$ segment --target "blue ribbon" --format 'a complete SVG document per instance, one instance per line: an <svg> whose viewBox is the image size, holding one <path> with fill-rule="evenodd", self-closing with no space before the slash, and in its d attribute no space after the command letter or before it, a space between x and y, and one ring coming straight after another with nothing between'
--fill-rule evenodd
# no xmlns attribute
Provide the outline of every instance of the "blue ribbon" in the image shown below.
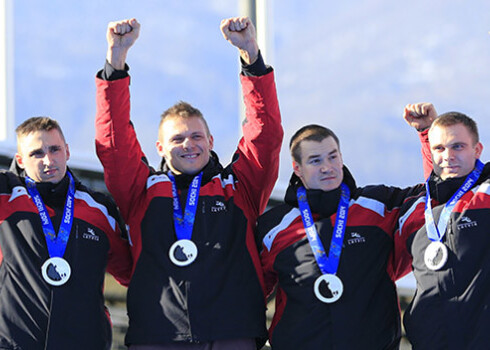
<svg viewBox="0 0 490 350"><path fill-rule="evenodd" d="M435 225L432 211L429 184L429 178L426 182L426 201L424 214L425 218L427 234L428 238L432 241L442 241L450 218L451 213L459 199L470 189L471 189L480 176L485 165L477 158L474 170L467 176L464 182L451 198L449 200L444 207L440 216L437 226Z"/></svg>
<svg viewBox="0 0 490 350"><path fill-rule="evenodd" d="M302 186L297 189L297 198L302 219L306 234L317 263L323 275L324 274L336 274L338 268L346 226L347 217L350 197L350 191L347 185L341 183L341 195L337 211L336 220L333 232L328 257L326 253L315 226L310 208L307 200L306 189Z"/></svg>
<svg viewBox="0 0 490 350"><path fill-rule="evenodd" d="M184 213L182 213L182 209L180 203L174 176L169 171L168 174L172 184L173 204L173 213L176 235L178 240L185 239L191 240L192 232L195 219L195 215L197 208L202 176L202 171L199 175L195 176L189 188Z"/></svg>
<svg viewBox="0 0 490 350"><path fill-rule="evenodd" d="M71 174L67 172L70 180L62 220L60 224L59 231L57 236L51 220L49 216L45 205L36 187L36 182L29 177L26 177L26 186L31 198L38 210L41 219L43 231L45 236L49 255L51 257L63 257L71 231L73 220L75 187L74 180Z"/></svg>

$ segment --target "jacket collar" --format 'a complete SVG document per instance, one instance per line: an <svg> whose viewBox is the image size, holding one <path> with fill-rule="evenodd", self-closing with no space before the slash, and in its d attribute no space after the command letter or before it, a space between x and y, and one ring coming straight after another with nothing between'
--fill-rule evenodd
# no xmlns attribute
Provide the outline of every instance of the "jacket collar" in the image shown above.
<svg viewBox="0 0 490 350"><path fill-rule="evenodd" d="M448 201L452 196L461 186L465 180L466 176L461 177L442 180L439 176L432 172L429 179L429 186L431 197L440 203L444 203ZM490 163L486 163L484 168L482 172L475 185L478 185L482 183L490 177Z"/></svg>

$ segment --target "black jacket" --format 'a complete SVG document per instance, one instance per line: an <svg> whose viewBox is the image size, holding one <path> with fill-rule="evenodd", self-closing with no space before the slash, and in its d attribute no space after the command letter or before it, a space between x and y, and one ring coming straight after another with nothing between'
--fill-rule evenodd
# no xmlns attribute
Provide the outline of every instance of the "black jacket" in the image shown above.
<svg viewBox="0 0 490 350"><path fill-rule="evenodd" d="M417 289L413 300L404 316L404 323L408 337L415 349L487 349L490 345L490 198L490 163L487 163L480 177L473 188L466 193L457 203L451 214L443 241L449 252L447 263L438 271L428 270L424 262L424 252L430 242L425 226L417 230L413 229L407 230L408 236L399 238L406 241L406 249L409 260L413 260L413 268L417 283ZM432 174L434 181L430 187L433 204L434 220L438 221L444 205L449 199L457 190L465 178L453 179L442 181ZM425 201L423 197L409 204L410 215L404 223L408 226L419 226L418 220L423 220Z"/></svg>
<svg viewBox="0 0 490 350"><path fill-rule="evenodd" d="M45 282L41 274L41 266L49 257L39 214L26 189L23 175L19 176L11 172L0 172L0 349L31 350L88 349L101 350L111 348L111 327L108 313L104 306L103 286L106 267L121 283L128 284L131 271L131 259L127 240L121 238L122 231L118 223L119 216L115 205L104 195L90 191L77 180L74 207L74 220L64 257L72 268L71 278L62 286L54 287ZM63 210L69 181L67 175L59 184L41 183L37 185L57 233Z"/></svg>
<svg viewBox="0 0 490 350"><path fill-rule="evenodd" d="M321 274L306 236L297 203L296 190L301 183L297 177L293 176L285 198L286 203L270 210L259 218L258 231L261 242L261 259L268 289L272 290L277 282L276 307L270 333L270 339L273 349L397 349L400 339L400 326L398 300L394 281L401 276L393 258L394 237L402 203L424 190L422 185L405 189L383 186L371 186L357 188L349 171L344 166L344 181L351 190L351 198L342 250L337 275L343 282L344 290L340 299L332 304L323 303L316 298L313 292L314 282ZM328 255L340 194L340 188L330 191L308 190L307 195L317 231Z"/></svg>
<svg viewBox="0 0 490 350"><path fill-rule="evenodd" d="M282 130L273 72L257 77L241 77L247 114L247 118L243 126L243 136L234 155L232 163L223 168L214 157L205 169L200 190L192 237L198 249L197 259L189 266L181 267L174 265L169 258L169 249L176 240L173 215L173 199L171 182L165 172L157 172L148 166L130 120L129 78L108 81L97 79L97 94L96 143L97 153L104 167L106 183L129 227L135 266L128 292L129 329L126 338L126 344L163 344L171 342L206 342L223 339L255 338L265 336L265 300L263 290L263 278L253 230L258 216L264 210L277 177ZM188 189L189 179L177 178L177 186L182 197Z"/></svg>

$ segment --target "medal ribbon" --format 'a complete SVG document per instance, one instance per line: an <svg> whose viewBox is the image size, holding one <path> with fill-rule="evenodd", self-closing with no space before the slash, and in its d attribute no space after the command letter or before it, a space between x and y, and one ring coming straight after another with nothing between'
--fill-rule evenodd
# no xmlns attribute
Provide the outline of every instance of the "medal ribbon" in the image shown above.
<svg viewBox="0 0 490 350"><path fill-rule="evenodd" d="M457 202L474 184L479 178L484 167L484 164L477 158L474 170L467 176L464 182L451 198L449 200L444 207L436 227L432 211L429 184L429 178L426 182L426 203L424 212L426 224L427 236L432 241L442 241L445 234L446 228L450 218L450 215Z"/></svg>
<svg viewBox="0 0 490 350"><path fill-rule="evenodd" d="M333 232L328 257L317 232L309 205L307 201L306 189L302 186L297 189L297 198L302 219L306 234L317 263L323 275L324 274L336 274L338 268L346 226L347 217L350 197L350 191L347 185L341 183L341 194L337 212L335 224Z"/></svg>
<svg viewBox="0 0 490 350"><path fill-rule="evenodd" d="M184 212L183 214L179 199L178 193L174 176L168 171L168 176L170 179L172 184L173 204L173 211L174 223L176 234L178 240L185 239L189 240L191 239L193 227L195 219L195 215L197 208L202 176L202 172L193 179L189 188Z"/></svg>
<svg viewBox="0 0 490 350"><path fill-rule="evenodd" d="M25 178L26 186L31 198L38 210L40 216L50 258L51 257L58 257L62 258L66 248L73 222L73 212L75 189L74 179L71 174L67 172L70 180L62 220L59 227L59 231L57 236L51 220L44 203L36 187L35 181L28 177Z"/></svg>

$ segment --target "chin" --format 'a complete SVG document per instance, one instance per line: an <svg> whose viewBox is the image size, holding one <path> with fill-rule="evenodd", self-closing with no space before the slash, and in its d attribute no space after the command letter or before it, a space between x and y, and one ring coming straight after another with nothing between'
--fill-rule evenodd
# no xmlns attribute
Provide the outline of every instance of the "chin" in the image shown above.
<svg viewBox="0 0 490 350"><path fill-rule="evenodd" d="M203 169L201 168L189 168L185 169L181 172L187 175L196 175Z"/></svg>
<svg viewBox="0 0 490 350"><path fill-rule="evenodd" d="M443 175L440 177L444 180L450 179L457 178L464 176L464 175L454 173L450 173L448 174Z"/></svg>
<svg viewBox="0 0 490 350"><path fill-rule="evenodd" d="M335 186L337 185L331 184L333 185L323 186L322 185L321 190L325 192L331 191L334 190L340 186L340 185Z"/></svg>

